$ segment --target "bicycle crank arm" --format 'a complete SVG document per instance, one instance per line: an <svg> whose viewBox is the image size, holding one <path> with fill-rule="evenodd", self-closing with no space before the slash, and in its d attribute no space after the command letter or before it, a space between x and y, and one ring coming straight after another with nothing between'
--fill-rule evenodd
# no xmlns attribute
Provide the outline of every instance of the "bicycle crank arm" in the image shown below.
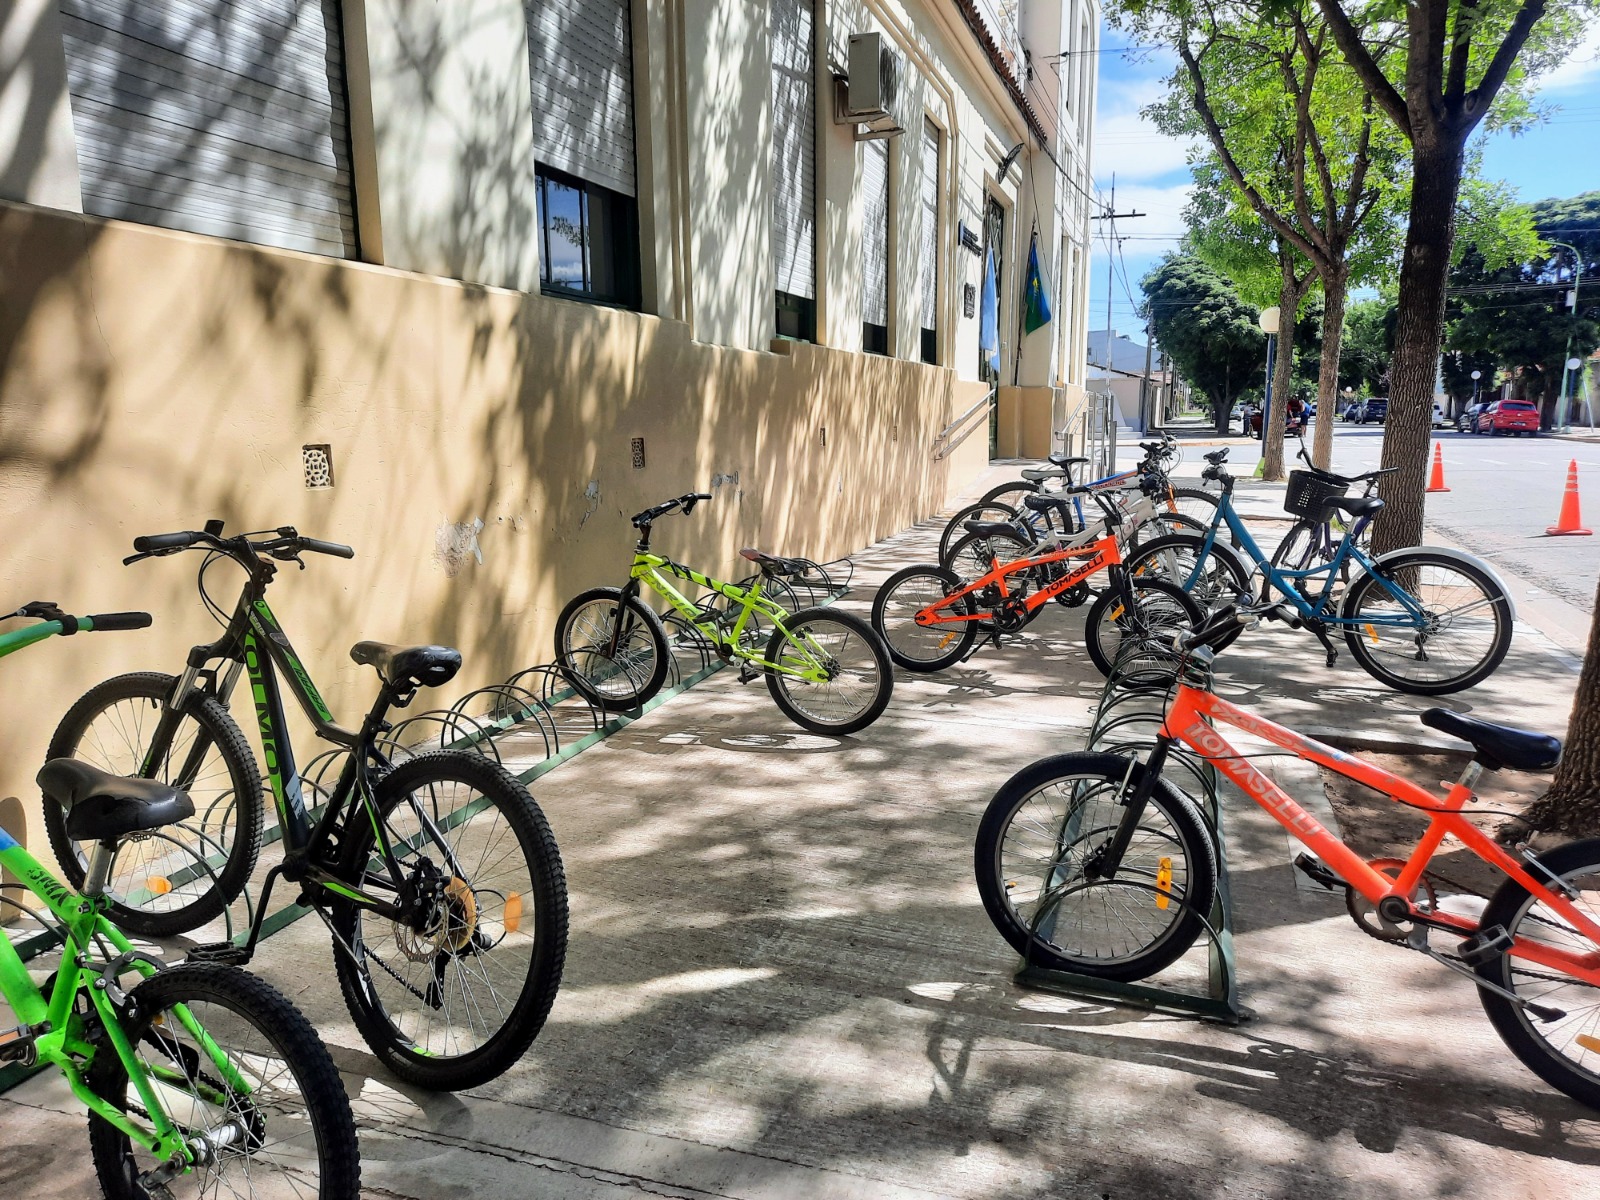
<svg viewBox="0 0 1600 1200"><path fill-rule="evenodd" d="M1338 651L1334 645L1325 625L1319 621L1306 623L1306 627L1310 629L1325 649L1326 655L1326 667L1331 668L1335 666L1338 656Z"/></svg>
<svg viewBox="0 0 1600 1200"><path fill-rule="evenodd" d="M1563 1018L1568 1014L1563 1010L1535 1003L1481 977L1469 966L1436 950L1427 943L1427 928L1418 924L1407 944L1449 969L1464 976L1480 988L1501 997L1526 1010L1546 1024Z"/></svg>

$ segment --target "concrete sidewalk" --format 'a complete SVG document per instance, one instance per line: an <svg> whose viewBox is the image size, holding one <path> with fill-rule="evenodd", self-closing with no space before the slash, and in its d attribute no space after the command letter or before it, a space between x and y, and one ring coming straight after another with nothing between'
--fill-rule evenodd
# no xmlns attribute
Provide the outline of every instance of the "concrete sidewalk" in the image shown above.
<svg viewBox="0 0 1600 1200"><path fill-rule="evenodd" d="M1243 998L1256 1018L1234 1029L1023 991L1010 982L1016 961L983 914L972 879L972 840L987 800L1009 775L1042 755L1080 747L1102 682L1081 648L1083 610L1051 609L1022 635L938 676L900 676L888 713L855 738L818 738L787 723L759 683L743 688L724 670L536 783L570 874L572 933L566 978L548 1027L518 1069L469 1095L430 1095L399 1086L375 1065L341 1005L322 926L305 920L263 944L254 967L289 993L333 1043L361 1120L364 1176L371 1195L421 1200L654 1196L890 1200L938 1197L1089 1200L1587 1196L1600 1189L1600 1116L1551 1091L1516 1063L1489 1028L1470 985L1413 954L1372 941L1354 927L1337 898L1297 886L1287 835L1237 795L1225 803ZM1221 661L1220 690L1288 723L1391 744L1422 741L1412 714L1429 704L1384 690L1344 657L1329 671L1310 636L1279 629L1249 634ZM0 1098L0 1194L49 1200L93 1194L81 1114L54 1079L43 1076ZM1522 624L1505 667L1485 685L1445 704L1561 732L1577 676L1555 643ZM877 582L897 567L932 557L941 523L931 520L864 551L848 607L865 615ZM1304 801L1321 800L1314 776L1285 770L1280 778ZM1198 952L1173 971L1193 979L1203 963Z"/></svg>

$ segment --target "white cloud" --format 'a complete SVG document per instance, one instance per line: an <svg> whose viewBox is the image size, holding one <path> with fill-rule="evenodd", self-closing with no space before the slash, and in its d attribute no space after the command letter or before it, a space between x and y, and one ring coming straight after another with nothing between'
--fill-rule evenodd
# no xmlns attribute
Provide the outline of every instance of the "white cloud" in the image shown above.
<svg viewBox="0 0 1600 1200"><path fill-rule="evenodd" d="M1600 24L1591 24L1583 38L1560 65L1535 80L1541 94L1553 91L1567 91L1600 83ZM1547 97L1558 101L1561 97Z"/></svg>

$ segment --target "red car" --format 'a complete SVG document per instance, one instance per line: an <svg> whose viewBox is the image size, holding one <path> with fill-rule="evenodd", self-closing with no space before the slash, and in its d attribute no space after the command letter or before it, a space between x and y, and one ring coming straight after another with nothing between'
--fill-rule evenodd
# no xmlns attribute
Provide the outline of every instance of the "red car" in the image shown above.
<svg viewBox="0 0 1600 1200"><path fill-rule="evenodd" d="M1477 432L1498 436L1502 434L1513 434L1519 436L1526 434L1537 436L1540 426L1540 414L1537 406L1529 401L1506 400L1489 404L1478 415Z"/></svg>

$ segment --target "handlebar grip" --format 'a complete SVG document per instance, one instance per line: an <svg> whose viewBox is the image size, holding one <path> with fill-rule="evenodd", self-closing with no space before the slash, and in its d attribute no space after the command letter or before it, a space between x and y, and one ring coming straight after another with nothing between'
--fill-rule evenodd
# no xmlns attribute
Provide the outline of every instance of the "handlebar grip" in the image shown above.
<svg viewBox="0 0 1600 1200"><path fill-rule="evenodd" d="M694 499L701 500L710 500L714 498L712 494L708 493L693 493L692 495Z"/></svg>
<svg viewBox="0 0 1600 1200"><path fill-rule="evenodd" d="M135 538L133 544L135 551L141 553L152 553L185 548L200 540L203 535L193 531L183 531L163 534L143 535Z"/></svg>
<svg viewBox="0 0 1600 1200"><path fill-rule="evenodd" d="M153 617L147 612L135 612L99 613L84 618L91 623L90 628L97 632L141 629L151 626Z"/></svg>
<svg viewBox="0 0 1600 1200"><path fill-rule="evenodd" d="M302 536L299 540L303 549L314 552L351 560L355 555L352 547L341 544Z"/></svg>

